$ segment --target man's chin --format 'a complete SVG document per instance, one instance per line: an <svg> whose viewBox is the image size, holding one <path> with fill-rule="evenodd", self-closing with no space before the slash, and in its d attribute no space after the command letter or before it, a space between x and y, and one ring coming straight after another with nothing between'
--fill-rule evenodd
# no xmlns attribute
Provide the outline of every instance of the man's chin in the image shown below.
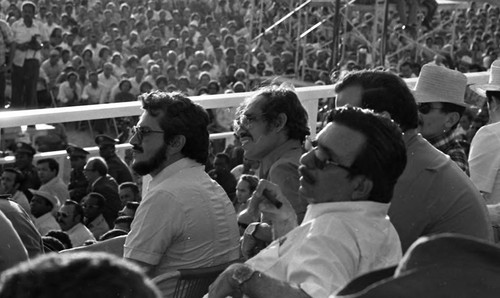
<svg viewBox="0 0 500 298"><path fill-rule="evenodd" d="M133 171L142 176L148 175L150 173L155 169L154 165L149 164L151 163L145 162L138 162L134 161L131 167L132 167Z"/></svg>

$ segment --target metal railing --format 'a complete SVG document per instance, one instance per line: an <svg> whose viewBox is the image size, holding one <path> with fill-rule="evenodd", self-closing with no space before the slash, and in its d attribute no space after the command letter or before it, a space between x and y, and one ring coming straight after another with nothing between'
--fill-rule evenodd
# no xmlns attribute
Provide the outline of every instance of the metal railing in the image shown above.
<svg viewBox="0 0 500 298"><path fill-rule="evenodd" d="M134 102L114 103L104 104L29 110L11 111L0 112L0 128L19 127L18 126L51 123L59 123L132 116L136 116L141 114L140 102ZM309 124L313 138L315 136L317 124L318 104L318 99L332 97L334 96L333 86L329 85L327 86L313 86L296 88L296 91L309 116ZM237 93L217 95L207 95L191 97L191 99L207 109L234 107L239 106L247 97L251 96L252 92L245 93ZM51 157L56 159L60 163L61 167L60 176L66 180L69 175L69 163L66 158L66 151L55 151L49 152L37 153L33 159L37 159ZM486 83L488 80L488 72L467 74L469 84L480 83ZM227 143L232 141L233 135L232 131L223 133L211 134L210 139L227 139ZM131 147L130 144L121 144L117 145L117 153L123 157L125 150ZM14 161L14 156L0 158L0 164L10 163ZM98 148L94 146L85 148L93 156L98 155ZM415 84L416 79L410 79L406 80L411 89Z"/></svg>

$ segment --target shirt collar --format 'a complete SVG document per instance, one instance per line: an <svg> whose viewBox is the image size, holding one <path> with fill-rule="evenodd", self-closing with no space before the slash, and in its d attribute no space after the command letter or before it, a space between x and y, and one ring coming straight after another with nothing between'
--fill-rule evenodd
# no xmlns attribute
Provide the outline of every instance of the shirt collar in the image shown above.
<svg viewBox="0 0 500 298"><path fill-rule="evenodd" d="M454 129L453 129L435 137L431 138L428 139L429 143L430 143L435 147L440 150L448 144L454 141L454 137L453 135Z"/></svg>
<svg viewBox="0 0 500 298"><path fill-rule="evenodd" d="M187 158L183 158L166 167L151 180L148 187L148 190L154 188L165 180L169 178L179 172L185 169L189 168L198 167L202 167L202 165L194 160Z"/></svg>
<svg viewBox="0 0 500 298"><path fill-rule="evenodd" d="M304 218L303 223L307 222L314 219L326 214L337 213L358 213L363 216L368 217L386 217L390 204L381 203L372 201L347 201L345 202L333 202L327 203L309 204Z"/></svg>

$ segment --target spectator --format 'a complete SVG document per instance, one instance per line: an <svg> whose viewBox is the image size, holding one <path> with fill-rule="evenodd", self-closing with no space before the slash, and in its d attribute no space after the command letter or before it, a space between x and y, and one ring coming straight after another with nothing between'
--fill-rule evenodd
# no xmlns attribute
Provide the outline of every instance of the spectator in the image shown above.
<svg viewBox="0 0 500 298"><path fill-rule="evenodd" d="M119 194L122 206L123 207L129 202L140 202L141 200L141 195L139 191L139 188L137 184L133 182L125 182L119 185Z"/></svg>
<svg viewBox="0 0 500 298"><path fill-rule="evenodd" d="M0 258L0 272L4 273L3 272L13 266L23 261L28 260L28 254L12 224L4 214L0 211L0 227L2 235L2 240L0 243L0 256L9 256Z"/></svg>
<svg viewBox="0 0 500 298"><path fill-rule="evenodd" d="M88 182L84 174L84 167L87 161L87 157L90 153L82 148L74 145L69 145L66 149L67 154L70 161L71 170L70 175L70 180L68 185L68 189L71 199L78 202L87 194Z"/></svg>
<svg viewBox="0 0 500 298"><path fill-rule="evenodd" d="M120 216L122 217L118 217L115 221L114 229L117 229L122 230L128 233L129 232L130 232L132 221L133 221L133 217L129 216Z"/></svg>
<svg viewBox="0 0 500 298"><path fill-rule="evenodd" d="M74 201L68 200L62 205L57 213L57 221L59 224L61 229L68 234L69 237L74 248L75 247L81 246L88 240L96 240L88 228L83 225L83 217L84 219L83 209L78 203Z"/></svg>
<svg viewBox="0 0 500 298"><path fill-rule="evenodd" d="M32 193L27 189L37 189L40 187L41 183L38 177L37 170L33 163L33 158L36 152L36 150L30 145L26 143L22 142L17 142L14 151L15 155L15 159L14 168L22 172L24 179L19 189L25 194L29 201L32 197Z"/></svg>
<svg viewBox="0 0 500 298"><path fill-rule="evenodd" d="M57 99L62 106L72 106L81 104L82 87L78 81L78 76L76 72L69 72L67 75L67 81L63 82L59 87L59 91L57 97Z"/></svg>
<svg viewBox="0 0 500 298"><path fill-rule="evenodd" d="M110 137L106 135L99 135L95 138L95 142L99 148L99 155L104 158L108 167L108 174L115 179L118 184L129 181L133 181L132 175L130 170L125 162L116 154L116 150L115 146L119 141Z"/></svg>
<svg viewBox="0 0 500 298"><path fill-rule="evenodd" d="M82 101L86 104L100 104L105 103L106 98L107 94L106 95L107 90L105 86L98 80L98 74L95 72L90 72L88 77L89 81L89 84L85 85L83 89L81 97Z"/></svg>
<svg viewBox="0 0 500 298"><path fill-rule="evenodd" d="M10 61L6 60L6 51L10 48L13 41L13 33L8 23L3 20L0 20L0 65L3 65L0 69L0 110L5 108L7 103L5 95L6 87L6 66L11 65Z"/></svg>
<svg viewBox="0 0 500 298"><path fill-rule="evenodd" d="M230 160L228 155L224 153L218 153L215 157L213 165L214 169L208 172L209 176L217 182L224 190L228 196L231 201L234 201L237 181L230 171Z"/></svg>
<svg viewBox="0 0 500 298"><path fill-rule="evenodd" d="M58 210L60 205L57 197L50 193L42 191L36 190L31 190L33 197L30 202L31 213L34 218L34 222L35 226L39 232L43 237L47 232L51 230L58 230L61 228L53 215Z"/></svg>
<svg viewBox="0 0 500 298"><path fill-rule="evenodd" d="M90 193L83 198L81 204L83 211L84 216L83 221L84 225L91 231L95 238L95 239L99 239L103 234L110 230L110 228L106 222L102 214L104 210L105 202L105 198L101 194L97 193Z"/></svg>
<svg viewBox="0 0 500 298"><path fill-rule="evenodd" d="M22 173L18 170L13 168L6 168L2 173L0 179L0 194L9 194L9 199L15 202L21 206L27 214L31 214L30 205L26 197L23 192L19 190L19 186L20 187L24 178Z"/></svg>
<svg viewBox="0 0 500 298"><path fill-rule="evenodd" d="M135 214L139 206L139 202L127 202L118 215L121 216L126 216L135 217Z"/></svg>
<svg viewBox="0 0 500 298"><path fill-rule="evenodd" d="M59 173L59 165L55 159L51 158L45 158L37 161L37 169L39 178L42 184L38 190L49 192L58 198L61 205L70 198L67 185L63 181L58 175Z"/></svg>

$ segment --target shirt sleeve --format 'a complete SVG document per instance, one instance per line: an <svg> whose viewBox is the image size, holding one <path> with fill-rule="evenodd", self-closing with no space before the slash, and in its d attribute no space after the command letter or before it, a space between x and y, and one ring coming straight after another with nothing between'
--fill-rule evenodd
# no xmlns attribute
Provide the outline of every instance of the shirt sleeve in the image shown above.
<svg viewBox="0 0 500 298"><path fill-rule="evenodd" d="M171 244L177 237L181 235L184 228L184 214L181 206L174 195L166 191L156 191L142 202L138 209L125 243L124 248L124 257L146 263L152 265L157 265Z"/></svg>
<svg viewBox="0 0 500 298"><path fill-rule="evenodd" d="M469 158L470 170L471 174L470 177L476 187L482 192L491 193L495 182L496 176L498 175L500 162L500 154L498 154L498 148L500 148L500 140L496 135L492 134L488 127L483 127L478 132L473 139Z"/></svg>

